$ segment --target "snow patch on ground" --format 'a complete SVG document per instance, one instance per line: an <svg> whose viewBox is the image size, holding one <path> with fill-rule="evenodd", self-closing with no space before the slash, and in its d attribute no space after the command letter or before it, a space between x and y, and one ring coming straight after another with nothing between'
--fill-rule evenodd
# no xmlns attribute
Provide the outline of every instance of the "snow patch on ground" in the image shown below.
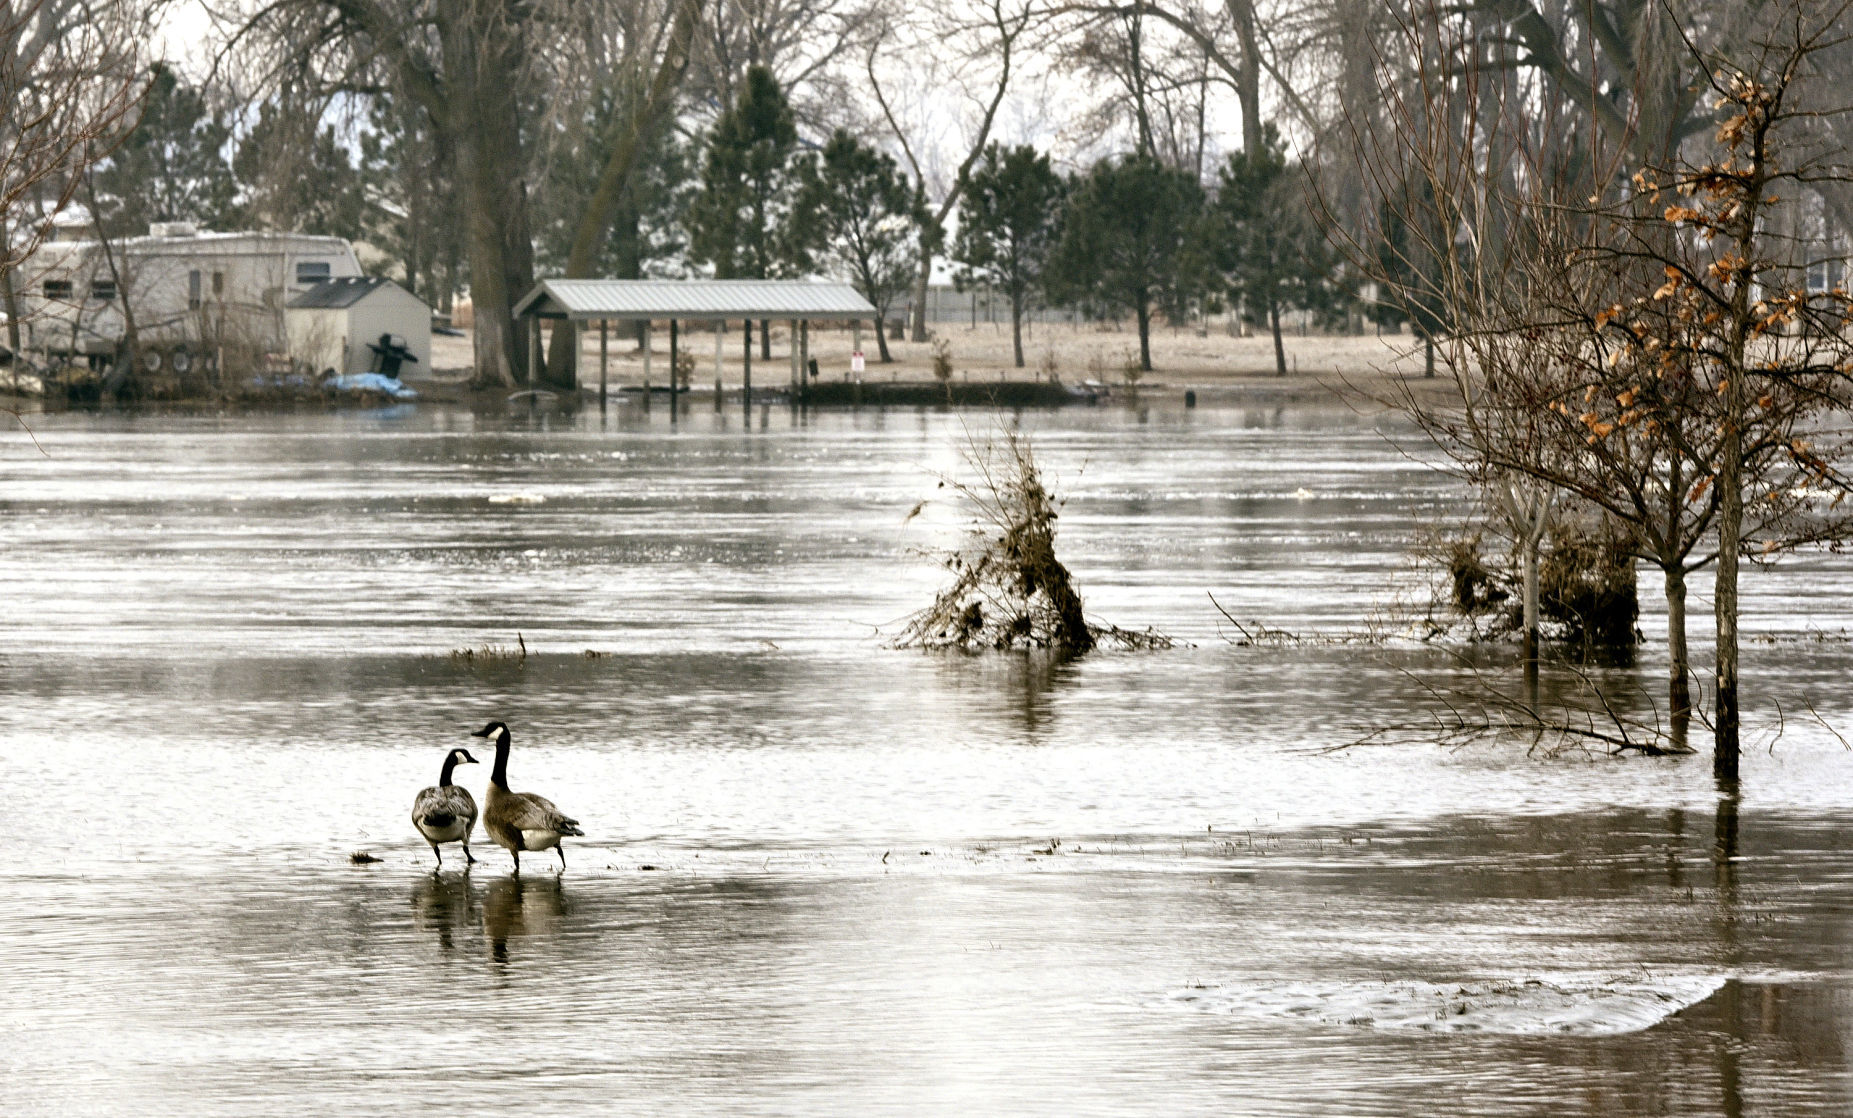
<svg viewBox="0 0 1853 1118"><path fill-rule="evenodd" d="M1308 983L1271 983L1194 987L1176 994L1177 1002L1205 1011L1252 1018L1298 1020L1330 1025L1451 1032L1609 1036L1641 1031L1715 993L1727 979L1723 974L1635 974L1624 975L1560 974L1511 980L1479 980L1445 983L1410 981L1357 982L1331 986Z"/></svg>

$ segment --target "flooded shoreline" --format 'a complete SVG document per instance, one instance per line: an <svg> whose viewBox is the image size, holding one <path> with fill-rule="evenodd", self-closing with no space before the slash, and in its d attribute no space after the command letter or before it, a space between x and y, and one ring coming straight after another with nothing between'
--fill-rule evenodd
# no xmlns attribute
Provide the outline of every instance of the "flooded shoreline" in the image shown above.
<svg viewBox="0 0 1853 1118"><path fill-rule="evenodd" d="M958 461L959 417L922 411L694 421L672 433L665 417L494 418L453 411L222 419L55 415L0 455L0 573L12 597L0 618L0 746L14 825L0 826L0 934L13 976L0 993L0 1068L13 1114L323 1114L423 1103L497 1114L551 1107L645 1113L1844 1114L1853 1084L1853 858L1842 838L1853 799L1849 646L1844 559L1804 555L1747 581L1747 691L1755 704L1741 790L1721 798L1705 760L1527 753L1523 743L1341 747L1375 722L1420 716L1427 698L1408 678L1462 671L1453 652L1408 643L1235 647L1208 601L1305 635L1357 630L1410 593L1411 540L1462 508L1460 496L1367 419L1334 409L1203 410L1025 415L1064 493L1061 546L1091 608L1110 621L1171 631L1192 647L1053 664L1026 657L925 656L883 648L880 631L930 596L939 574L916 552L960 530L955 508L904 517ZM520 877L479 831L474 871L436 874L405 813L449 748L491 716L512 725L514 786L541 789L587 827L558 877L549 854ZM1598 669L1614 687L1652 689L1661 674L1651 642L1634 662ZM450 654L519 634L527 659L465 661Z"/></svg>

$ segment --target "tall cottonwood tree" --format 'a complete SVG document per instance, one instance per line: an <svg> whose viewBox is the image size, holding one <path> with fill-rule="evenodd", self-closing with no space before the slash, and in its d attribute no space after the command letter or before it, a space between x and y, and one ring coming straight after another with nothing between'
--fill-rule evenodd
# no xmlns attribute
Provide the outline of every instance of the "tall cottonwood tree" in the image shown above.
<svg viewBox="0 0 1853 1118"><path fill-rule="evenodd" d="M531 161L539 118L560 102L582 101L593 81L586 60L599 28L613 16L607 8L552 0L278 0L245 23L240 39L265 60L264 72L294 71L322 90L391 94L415 102L426 114L449 163L456 184L473 309L477 384L487 386L509 385L528 371L527 325L513 320L513 305L532 285L534 275L529 208ZM633 119L660 120L662 105L641 99ZM600 197L621 195L626 170L621 166ZM623 145L616 145L613 159L621 165ZM664 54L677 38L664 38Z"/></svg>
<svg viewBox="0 0 1853 1118"><path fill-rule="evenodd" d="M679 90L690 65L704 0L672 0L659 22L637 19L621 26L615 58L595 70L597 90L587 100L595 103L601 94L611 105L601 139L604 158L574 226L565 268L567 278L592 276L600 250L620 214L643 192L638 183L649 175L651 155L663 155L668 150L658 142L678 101ZM555 330L547 364L547 380L571 389L574 330Z"/></svg>

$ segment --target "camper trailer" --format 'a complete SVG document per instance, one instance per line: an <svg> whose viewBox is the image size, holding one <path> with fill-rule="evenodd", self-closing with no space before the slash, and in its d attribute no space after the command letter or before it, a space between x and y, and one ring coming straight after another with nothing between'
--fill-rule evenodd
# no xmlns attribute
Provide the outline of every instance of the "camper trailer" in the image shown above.
<svg viewBox="0 0 1853 1118"><path fill-rule="evenodd" d="M285 361L289 336L285 309L290 299L330 279L362 274L351 244L340 238L285 233L200 231L187 223L156 223L148 235L100 243L93 239L55 239L41 246L16 272L23 348L47 361L89 361L94 365L115 357L125 332L124 304L135 322L138 365L145 371L182 373L236 355L241 362Z"/></svg>

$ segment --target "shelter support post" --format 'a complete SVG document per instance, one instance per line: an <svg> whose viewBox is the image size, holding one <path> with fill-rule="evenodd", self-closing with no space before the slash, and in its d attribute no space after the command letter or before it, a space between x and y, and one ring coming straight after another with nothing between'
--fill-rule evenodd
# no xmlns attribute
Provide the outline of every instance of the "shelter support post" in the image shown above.
<svg viewBox="0 0 1853 1118"><path fill-rule="evenodd" d="M581 358L581 327L578 321L569 319L564 322L568 335L568 339L571 349L571 358L568 364L569 387L576 395L579 387L579 373Z"/></svg>
<svg viewBox="0 0 1853 1118"><path fill-rule="evenodd" d="M715 359L714 364L715 386L715 399L714 406L716 411L721 410L723 342L725 322L721 320L715 320Z"/></svg>
<svg viewBox="0 0 1853 1118"><path fill-rule="evenodd" d="M600 364L599 397L602 410L605 406L607 401L608 383L608 320L601 319L599 325Z"/></svg>
<svg viewBox="0 0 1853 1118"><path fill-rule="evenodd" d="M788 321L789 341L790 386L794 400L800 382L799 347L799 327L798 320L792 319Z"/></svg>
<svg viewBox="0 0 1853 1118"><path fill-rule="evenodd" d="M645 409L649 408L650 400L652 361L652 323L646 319L642 324L643 360L643 401Z"/></svg>
<svg viewBox="0 0 1853 1118"><path fill-rule="evenodd" d="M752 352L753 324L751 319L745 319L744 323L743 372L743 407L750 421L751 399L751 374ZM762 322L762 334L765 328Z"/></svg>
<svg viewBox="0 0 1853 1118"><path fill-rule="evenodd" d="M861 337L862 326L860 318L852 322L852 353L860 353L862 348Z"/></svg>
<svg viewBox="0 0 1853 1118"><path fill-rule="evenodd" d="M531 320L529 325L530 341L530 359L524 380L529 387L535 387L539 382L539 378L544 367L542 363L542 346L541 331L542 321L538 316Z"/></svg>
<svg viewBox="0 0 1853 1118"><path fill-rule="evenodd" d="M677 398L677 385L679 357L678 344L678 320L671 318L670 323L670 344L669 399L672 423L676 421L678 413Z"/></svg>
<svg viewBox="0 0 1853 1118"><path fill-rule="evenodd" d="M810 358L808 352L808 320L803 320L800 325L800 361L799 386L800 398L808 402Z"/></svg>

